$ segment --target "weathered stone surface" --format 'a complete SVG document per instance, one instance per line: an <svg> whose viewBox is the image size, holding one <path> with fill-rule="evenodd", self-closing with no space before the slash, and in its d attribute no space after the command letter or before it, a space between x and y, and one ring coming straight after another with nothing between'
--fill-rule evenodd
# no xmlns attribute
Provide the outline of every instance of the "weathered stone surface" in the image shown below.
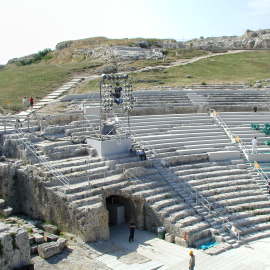
<svg viewBox="0 0 270 270"><path fill-rule="evenodd" d="M66 240L62 238L61 238L56 241L58 242L55 242L45 243L38 246L38 253L40 257L44 258L48 258L52 256L61 252L66 246Z"/></svg>
<svg viewBox="0 0 270 270"><path fill-rule="evenodd" d="M46 234L45 232L44 237L45 242L49 242L56 241L58 240L58 236L53 234L47 233Z"/></svg>
<svg viewBox="0 0 270 270"><path fill-rule="evenodd" d="M38 245L35 245L31 246L31 254L33 255L38 253Z"/></svg>
<svg viewBox="0 0 270 270"><path fill-rule="evenodd" d="M174 243L175 238L174 235L167 233L165 235L165 240L171 243Z"/></svg>
<svg viewBox="0 0 270 270"><path fill-rule="evenodd" d="M28 238L28 234L24 230L13 227L12 228L6 225L2 226L2 223L0 223L1 230L0 231L0 248L1 246L0 253L1 251L0 258L0 270L6 270L13 269L16 267L22 266L30 264L30 247Z"/></svg>
<svg viewBox="0 0 270 270"><path fill-rule="evenodd" d="M228 36L216 37L212 37L201 39L196 39L185 42L185 47L190 47L210 50L231 49L265 49L270 48L270 29L265 29L267 30L263 30L255 31L247 30L243 36Z"/></svg>
<svg viewBox="0 0 270 270"><path fill-rule="evenodd" d="M43 224L42 227L44 230L45 231L52 234L57 234L58 230L57 226L50 224Z"/></svg>
<svg viewBox="0 0 270 270"><path fill-rule="evenodd" d="M40 234L36 233L34 234L33 235L34 239L35 237L35 241L37 244L41 244L44 243L44 236Z"/></svg>
<svg viewBox="0 0 270 270"><path fill-rule="evenodd" d="M175 244L186 247L188 247L188 245L187 241L180 237L177 237L176 235L175 240Z"/></svg>

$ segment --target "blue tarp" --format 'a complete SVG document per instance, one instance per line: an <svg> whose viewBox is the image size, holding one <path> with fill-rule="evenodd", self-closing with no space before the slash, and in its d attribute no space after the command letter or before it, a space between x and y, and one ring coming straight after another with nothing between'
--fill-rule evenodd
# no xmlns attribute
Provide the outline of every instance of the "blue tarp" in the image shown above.
<svg viewBox="0 0 270 270"><path fill-rule="evenodd" d="M207 249L215 246L218 245L218 242L211 242L203 244L202 245L197 248L199 249L206 250Z"/></svg>

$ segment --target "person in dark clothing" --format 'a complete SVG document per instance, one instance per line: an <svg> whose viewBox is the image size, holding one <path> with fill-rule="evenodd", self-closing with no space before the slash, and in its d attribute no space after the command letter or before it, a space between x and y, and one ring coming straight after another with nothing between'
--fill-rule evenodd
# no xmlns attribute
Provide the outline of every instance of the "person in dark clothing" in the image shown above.
<svg viewBox="0 0 270 270"><path fill-rule="evenodd" d="M254 106L253 111L256 112L257 112L257 106Z"/></svg>
<svg viewBox="0 0 270 270"><path fill-rule="evenodd" d="M129 242L134 242L134 238L135 228L136 228L134 223L130 223L129 228Z"/></svg>
<svg viewBox="0 0 270 270"><path fill-rule="evenodd" d="M141 161L148 159L146 158L146 154L144 150L145 149L140 149L138 152L139 157Z"/></svg>
<svg viewBox="0 0 270 270"><path fill-rule="evenodd" d="M33 97L30 97L29 102L30 106L33 107L34 103Z"/></svg>
<svg viewBox="0 0 270 270"><path fill-rule="evenodd" d="M119 84L117 81L116 86L114 89L114 93L111 93L111 94L114 98L114 102L119 105L119 104L123 103L123 99L121 97L122 88Z"/></svg>

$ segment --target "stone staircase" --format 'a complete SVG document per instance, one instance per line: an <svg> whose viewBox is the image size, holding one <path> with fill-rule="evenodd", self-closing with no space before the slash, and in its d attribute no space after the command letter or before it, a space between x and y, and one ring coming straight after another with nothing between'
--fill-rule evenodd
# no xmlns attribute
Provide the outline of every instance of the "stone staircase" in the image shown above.
<svg viewBox="0 0 270 270"><path fill-rule="evenodd" d="M170 168L179 178L179 182L184 181L188 183L201 194L216 208L220 208L222 216L217 217L210 212L205 219L216 229L221 230L224 223L224 218L227 218L236 228L240 230L240 241L234 241L225 236L226 242L236 247L238 243L242 243L269 235L270 223L270 219L269 215L270 207L269 195L260 188L256 180L243 160L236 160L228 162L208 162L189 164L178 166L173 166Z"/></svg>
<svg viewBox="0 0 270 270"><path fill-rule="evenodd" d="M259 179L255 172L241 159L237 159L218 161L209 161L209 153L217 153L229 149L237 150L231 143L222 128L215 124L211 118L205 113L176 115L178 114L134 116L130 119L134 141L145 148L148 157L154 153L149 160L139 162L137 157L131 154L116 156L108 161L96 156L95 150L81 141L74 143L74 139L89 136L92 127L96 125L96 119L77 121L56 129L54 135L52 128L50 134L53 140L40 135L39 131L26 137L32 144L38 156L43 157L43 164L31 161L33 174L46 190L47 197L59 202L60 216L58 220L56 216L54 222L59 224L62 216L69 217L65 228L78 234L88 241L93 241L108 237L108 225L106 205L106 198L112 195L123 196L144 206L145 221L139 225L151 230L155 227L163 225L169 233L181 238L182 244L188 246L196 246L211 238L225 242L210 253L215 254L249 241L268 236L270 231L270 222L268 218L270 211L270 204L268 195L265 189L259 187ZM63 185L55 175L61 175L68 180L68 185ZM234 235L233 226L241 233L239 242ZM121 118L121 126L127 129L127 119ZM89 127L85 134L85 127Z"/></svg>
<svg viewBox="0 0 270 270"><path fill-rule="evenodd" d="M150 150L150 149L156 153L156 158L170 159L168 158L178 157L195 154L204 154L210 152L222 151L229 147L232 147L230 141L222 129L214 124L211 118L206 113L197 113L199 114L164 115L148 116L150 117L138 116L131 117L130 122L131 127L134 140L143 141L143 145L146 150ZM123 127L127 129L127 119L121 119Z"/></svg>
<svg viewBox="0 0 270 270"><path fill-rule="evenodd" d="M266 111L269 111L270 93L269 89L259 89L261 90L246 88L244 85L230 84L228 85L209 85L205 86L199 85L182 89L168 89L158 90L134 91L134 96L136 100L133 115L161 114L176 113L188 113L205 111L206 112L208 108L214 108L220 111L244 111L251 110L255 105ZM82 101L85 103L85 107L95 107L99 106L99 93L90 93L92 94L70 95L63 97L62 101L71 101L79 105Z"/></svg>
<svg viewBox="0 0 270 270"><path fill-rule="evenodd" d="M33 167L36 177L45 188L49 198L51 192L61 199L66 208L72 209L72 221L77 222L79 229L86 229L81 227L85 222L87 213L91 213L91 219L96 214L100 212L106 212L106 205L105 201L108 196L118 194L129 198L133 200L138 200L142 202L148 210L149 216L146 220L144 227L151 230L155 227L164 225L167 231L174 235L181 237L186 233L194 235L186 245L192 245L192 241L201 240L201 235L205 234L209 229L209 224L193 209L187 201L179 194L163 179L163 175L153 166L153 162L149 160L143 161L138 161L138 157L131 154L115 157L110 160L103 160L102 158L95 156L95 150L85 144L79 143L74 144L70 138L64 135L70 132L73 123L64 129L55 129L55 132L63 132L55 134L50 133L51 136L59 139L53 140L45 139L37 134L32 134L25 139L20 137L21 140L29 140L38 157L43 159L42 164L36 160L29 160ZM63 185L57 176L59 175L68 180L68 185ZM82 233L86 240L92 241L99 238L97 236L87 237Z"/></svg>

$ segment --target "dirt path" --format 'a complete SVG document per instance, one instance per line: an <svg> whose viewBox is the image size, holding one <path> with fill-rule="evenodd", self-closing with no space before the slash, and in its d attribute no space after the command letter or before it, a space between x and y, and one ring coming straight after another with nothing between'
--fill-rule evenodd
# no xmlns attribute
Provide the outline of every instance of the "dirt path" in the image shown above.
<svg viewBox="0 0 270 270"><path fill-rule="evenodd" d="M143 72L147 70L148 71L158 69L165 69L177 66L181 66L189 64L205 59L213 57L222 55L235 54L244 52L248 52L245 50L234 50L232 51L225 52L223 53L214 53L206 55L195 57L191 59L181 59L177 61L171 63L165 66L166 65L162 65L151 67L152 66L146 67L145 67L136 71L132 71L135 72ZM131 72L126 72L129 73L133 73Z"/></svg>

